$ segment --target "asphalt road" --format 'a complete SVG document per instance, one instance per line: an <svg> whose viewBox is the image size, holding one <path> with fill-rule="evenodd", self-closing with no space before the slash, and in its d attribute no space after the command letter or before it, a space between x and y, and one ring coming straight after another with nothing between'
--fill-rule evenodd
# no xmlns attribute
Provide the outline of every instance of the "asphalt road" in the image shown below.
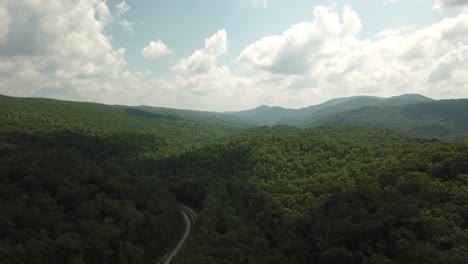
<svg viewBox="0 0 468 264"><path fill-rule="evenodd" d="M175 248L170 252L166 254L158 264L170 264L172 258L176 255L183 245L186 239L190 234L192 230L196 220L197 216L195 212L186 206L180 204L181 212L185 222L186 226L185 232Z"/></svg>

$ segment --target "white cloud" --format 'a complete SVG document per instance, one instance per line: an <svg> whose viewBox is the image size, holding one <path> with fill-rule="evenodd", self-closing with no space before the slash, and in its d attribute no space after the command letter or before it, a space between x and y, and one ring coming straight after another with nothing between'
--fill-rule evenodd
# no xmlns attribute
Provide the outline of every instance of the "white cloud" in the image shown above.
<svg viewBox="0 0 468 264"><path fill-rule="evenodd" d="M120 19L119 18L130 10L130 6L124 1L115 6L116 10L115 14L115 18L119 19L118 24L128 33L133 34L135 22L132 22L125 19Z"/></svg>
<svg viewBox="0 0 468 264"><path fill-rule="evenodd" d="M174 54L174 52L170 49L169 49L167 45L160 40L155 40L157 41L152 41L144 48L143 48L141 52L144 57L149 58L156 58L167 55Z"/></svg>
<svg viewBox="0 0 468 264"><path fill-rule="evenodd" d="M85 5L83 6L87 6L91 5L95 14L97 20L104 26L111 22L112 18L112 16L108 8L105 0L85 0L83 4ZM52 0L52 3L56 2L54 1L56 0ZM27 0L30 1L32 0Z"/></svg>
<svg viewBox="0 0 468 264"><path fill-rule="evenodd" d="M280 35L268 36L250 45L243 50L237 60L239 63L243 63L259 69L263 69L274 73L295 74L304 74L311 66L314 62L324 56L328 56L336 50L342 48L340 44L353 45L353 39L361 28L361 22L356 13L349 8L345 8L343 14L343 23L341 23L338 15L330 12L328 8L320 6L314 9L314 13L315 19L312 23L308 22L304 22L294 25ZM346 43L340 41L350 39Z"/></svg>
<svg viewBox="0 0 468 264"><path fill-rule="evenodd" d="M177 61L166 76L157 78L150 71L142 72L128 71L124 57L125 51L114 46L110 37L103 34L112 19L105 0L50 0L48 5L44 5L35 0L7 0L0 8L0 94L25 96L43 96L64 99L95 101L116 104L143 104L209 110L239 110L264 104L298 107L314 104L333 97L361 94L386 96L409 92L418 92L438 98L445 97L468 97L468 13L463 13L422 28L411 26L388 29L377 34L373 40L360 37L362 25L357 13L346 7L341 14L324 7L315 7L313 20L295 24L281 34L265 37L247 46L237 58L237 63L225 65L220 58L228 53L228 38L225 30L220 30L205 40L204 46L188 56ZM140 52L147 57L158 57L173 52L161 40L153 40Z"/></svg>
<svg viewBox="0 0 468 264"><path fill-rule="evenodd" d="M171 68L172 72L185 74L186 73L206 73L218 70L217 65L217 61L219 57L227 52L227 35L225 29L221 30L218 30L214 35L209 38L205 40L205 46L203 49L197 50L189 57L181 59L178 63Z"/></svg>
<svg viewBox="0 0 468 264"><path fill-rule="evenodd" d="M310 22L303 22L292 26L280 35L267 36L247 46L241 53L237 59L238 64L251 71L253 75L264 72L274 80L278 75L289 79L290 83L283 89L299 89L318 95L322 98L360 94L391 95L408 92L418 92L438 98L468 96L468 65L465 60L468 56L468 14L461 14L455 17L446 19L422 29L411 27L385 30L374 40L360 38L361 21L356 13L349 8L345 8L341 16L324 7L317 7L314 11L314 20ZM310 95L304 97L304 106L313 99ZM464 78L465 82L459 80Z"/></svg>
<svg viewBox="0 0 468 264"><path fill-rule="evenodd" d="M8 0L3 5L10 20L10 31L7 38L0 42L0 92L10 94L33 95L44 88L62 87L63 93L67 89L74 89L79 79L95 79L116 77L125 66L124 49L114 49L109 38L102 33L111 17L104 0L73 1L52 0L46 5L33 0L18 1Z"/></svg>
<svg viewBox="0 0 468 264"><path fill-rule="evenodd" d="M451 80L454 72L458 69L463 69L463 63L468 56L468 46L460 46L460 47L449 52L438 59L433 65L432 70L428 79L429 82L435 82L446 81Z"/></svg>
<svg viewBox="0 0 468 264"><path fill-rule="evenodd" d="M129 33L133 33L133 27L135 24L134 22L130 22L130 21L124 19L124 20L119 21L119 23L124 29L126 31Z"/></svg>
<svg viewBox="0 0 468 264"><path fill-rule="evenodd" d="M1 16L0 23L0 43L6 40L8 36L8 34L10 30L10 19L9 14L7 11L6 6L1 6L0 4L0 18Z"/></svg>
<svg viewBox="0 0 468 264"><path fill-rule="evenodd" d="M254 7L268 8L269 6L269 0L251 0L251 5Z"/></svg>
<svg viewBox="0 0 468 264"><path fill-rule="evenodd" d="M433 7L434 9L447 8L454 7L467 6L468 4L468 0L436 0L434 5Z"/></svg>
<svg viewBox="0 0 468 264"><path fill-rule="evenodd" d="M245 80L241 77L236 77L232 75L230 67L226 65L219 65L218 61L221 56L227 53L228 45L227 32L223 29L219 30L210 37L206 39L204 48L197 50L189 57L180 59L170 70L176 75L169 81L178 88L179 99L191 101L189 104L200 102L197 104L205 105L210 101L217 101L212 104L216 107L225 107L228 102L220 98L228 99L239 87L239 83Z"/></svg>
<svg viewBox="0 0 468 264"><path fill-rule="evenodd" d="M124 1L116 5L116 10L117 8L116 15L117 16L119 16L129 11L130 10L130 6Z"/></svg>

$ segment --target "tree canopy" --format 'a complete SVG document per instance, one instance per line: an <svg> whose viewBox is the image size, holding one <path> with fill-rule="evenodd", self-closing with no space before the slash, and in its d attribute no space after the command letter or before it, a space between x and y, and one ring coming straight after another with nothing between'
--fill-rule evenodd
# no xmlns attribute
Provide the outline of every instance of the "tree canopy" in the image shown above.
<svg viewBox="0 0 468 264"><path fill-rule="evenodd" d="M187 204L200 212L195 229L173 263L468 263L468 143L424 138L385 128L343 126L317 127L304 129L285 126L247 128L247 124L216 115L140 107L110 106L43 99L21 99L0 96L0 259L6 263L154 263L172 248L182 234L183 222L177 202ZM420 112L407 110L406 115L420 116Z"/></svg>

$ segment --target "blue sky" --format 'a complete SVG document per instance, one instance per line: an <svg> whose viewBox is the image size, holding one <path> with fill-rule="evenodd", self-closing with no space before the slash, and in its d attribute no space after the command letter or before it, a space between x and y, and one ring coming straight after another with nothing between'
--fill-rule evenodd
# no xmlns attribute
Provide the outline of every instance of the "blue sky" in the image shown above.
<svg viewBox="0 0 468 264"><path fill-rule="evenodd" d="M267 1L237 0L218 1L214 0L188 1L182 0L172 1L147 1L143 4L139 1L125 1L130 8L121 18L135 23L132 34L116 23L109 27L109 33L114 37L116 46L126 48L126 58L132 69L137 70L151 69L156 73L160 72L167 73L167 63L182 57L189 56L194 50L202 47L204 39L211 35L219 29L225 29L229 35L229 53L224 60L235 60L236 56L249 44L264 36L276 34L287 29L292 25L312 19L312 12L315 6L320 5L331 7L335 10L342 10L344 6L350 6L359 14L362 21L365 26L359 35L368 38L375 38L376 34L385 29L411 25L422 27L439 21L445 17L456 14L456 9L442 9L434 11L432 7L434 3L432 0L406 1L401 1L394 4L384 4L376 0L334 1L321 1L299 0L294 1L274 0ZM154 38L160 39L178 53L174 56L156 61L142 60L140 54L141 49ZM114 9L121 1L108 1L109 6Z"/></svg>
<svg viewBox="0 0 468 264"><path fill-rule="evenodd" d="M146 105L218 111L241 110L265 104L297 108L319 103L332 98L356 95L389 96L406 93L419 93L435 98L455 98L468 97L468 0L353 0L343 1L225 0L171 1L71 0L23 1L5 0L0 6L0 93L5 95L43 97L115 104Z"/></svg>

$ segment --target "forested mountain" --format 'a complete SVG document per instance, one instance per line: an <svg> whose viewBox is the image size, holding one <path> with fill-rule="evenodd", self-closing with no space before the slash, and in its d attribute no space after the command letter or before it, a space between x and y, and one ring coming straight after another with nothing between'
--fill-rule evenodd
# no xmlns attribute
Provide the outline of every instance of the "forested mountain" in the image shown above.
<svg viewBox="0 0 468 264"><path fill-rule="evenodd" d="M370 106L401 106L424 102L432 101L432 99L420 95L414 94L407 94L409 95L404 95L386 98L370 97L358 97L327 108L321 109L305 117L306 120L312 118L320 116L352 110Z"/></svg>
<svg viewBox="0 0 468 264"><path fill-rule="evenodd" d="M253 109L236 112L227 112L230 114L250 119L259 125L274 125L280 120L285 118L292 119L296 118L301 111L302 110L291 109L275 106L273 107L269 106L263 105ZM308 110L302 109L306 112Z"/></svg>
<svg viewBox="0 0 468 264"><path fill-rule="evenodd" d="M262 106L256 109L233 113L240 116L254 120L257 124L271 125L278 124L283 124L300 127L306 127L326 125L351 125L385 127L415 134L420 136L444 139L468 139L468 116L464 114L468 112L468 99L450 100L442 100L436 101L418 94L408 94L388 98L370 97L362 96L334 99L319 105L301 109L288 109L277 107Z"/></svg>
<svg viewBox="0 0 468 264"><path fill-rule="evenodd" d="M74 121L79 118L81 127L90 130L96 130L105 133L124 132L146 132L153 131L151 126L157 124L161 127L171 129L171 125L176 127L180 124L187 126L192 126L195 130L206 129L201 133L207 133L207 127L211 128L208 133L218 135L222 135L254 125L245 120L232 116L219 113L148 107L141 106L139 107L114 105L115 106L92 103L70 102L50 99L32 98L21 98L9 97L0 95L0 102L2 109L6 109L3 114L8 118L9 112L15 112L16 117L31 120L36 120L35 122L44 122L48 124L46 128L62 129L64 126L68 129L72 129L74 125ZM20 124L12 123L11 127L24 126L35 126L34 122L22 122ZM36 127L36 129L44 129L41 127ZM8 122L14 122L7 119Z"/></svg>
<svg viewBox="0 0 468 264"><path fill-rule="evenodd" d="M225 113L186 110L166 108L143 106L139 106L134 108L146 112L153 113L162 115L175 117L198 122L200 123L220 125L229 130L236 131L257 125L253 120L236 115Z"/></svg>
<svg viewBox="0 0 468 264"><path fill-rule="evenodd" d="M192 150L231 134L238 126L225 126L217 122L197 123L177 116L151 113L128 107L72 102L44 99L28 99L0 96L0 246L0 258L2 263L153 263L171 248L182 231L182 221L175 198L169 191L167 183L146 165L155 160Z"/></svg>
<svg viewBox="0 0 468 264"><path fill-rule="evenodd" d="M175 244L183 230L182 220L177 203L184 203L196 209L199 215L194 232L173 263L450 263L468 263L468 147L466 143L427 139L385 128L348 126L335 126L303 128L284 126L246 128L252 125L242 117L221 114L160 108L115 106L44 99L17 98L0 96L0 259L2 263L155 263ZM389 98L386 106L372 106L324 116L320 122L338 125L348 119L360 125L387 126L382 120L394 123L396 128L416 133L427 130L410 123L421 119L421 125L434 123L433 134L451 123L455 131L465 131L466 100L443 101L406 105L405 98ZM360 98L330 100L328 107L337 106ZM375 123L359 123L363 117L371 119L375 115Z"/></svg>
<svg viewBox="0 0 468 264"><path fill-rule="evenodd" d="M307 125L353 125L386 127L400 130L416 134L427 137L448 138L467 138L468 130L468 116L464 113L468 113L468 99L461 99L459 100L443 100L417 104L413 104L402 106L381 106L365 107L354 110L327 115L309 120Z"/></svg>
<svg viewBox="0 0 468 264"><path fill-rule="evenodd" d="M261 125L266 125L285 124L299 126L303 126L306 121L321 116L333 113L336 113L369 106L403 105L432 101L432 99L416 94L406 94L404 95L386 98L366 96L358 96L343 98L338 98L330 100L318 105L313 105L305 108L297 109L290 109L279 107L260 106L260 107L254 109L237 112L230 112L230 114L248 118Z"/></svg>

